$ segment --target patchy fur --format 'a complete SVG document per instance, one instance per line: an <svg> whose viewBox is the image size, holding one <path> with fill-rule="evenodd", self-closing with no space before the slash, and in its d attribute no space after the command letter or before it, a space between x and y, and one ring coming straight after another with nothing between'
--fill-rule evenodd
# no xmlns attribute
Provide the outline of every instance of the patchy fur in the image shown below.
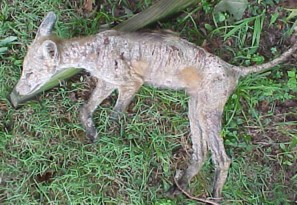
<svg viewBox="0 0 297 205"><path fill-rule="evenodd" d="M253 72L260 72L270 68L286 60L297 48L297 43L275 60L262 65L247 67L237 67L229 64L218 57L183 39L169 34L147 33L143 34L137 33L128 33L112 30L105 31L92 36L62 40L51 35L53 26L56 20L56 15L50 11L40 26L35 39L29 49L24 61L22 75L16 87L16 91L21 95L27 95L37 90L49 81L52 76L70 67L82 68L98 79L97 85L87 103L83 105L80 111L80 118L88 136L93 141L97 138L98 134L92 118L92 114L101 102L117 89L119 94L112 116L118 119L119 113L124 112L138 90L144 83L155 87L179 90L186 90L190 96L189 105L189 115L193 152L190 164L178 181L182 188L186 188L191 179L198 173L206 158L209 150L212 154L212 158L215 168L215 175L213 191L213 197L220 197L231 161L225 151L222 138L220 137L221 121L224 105L235 88L239 78ZM173 194L177 191L173 189Z"/></svg>

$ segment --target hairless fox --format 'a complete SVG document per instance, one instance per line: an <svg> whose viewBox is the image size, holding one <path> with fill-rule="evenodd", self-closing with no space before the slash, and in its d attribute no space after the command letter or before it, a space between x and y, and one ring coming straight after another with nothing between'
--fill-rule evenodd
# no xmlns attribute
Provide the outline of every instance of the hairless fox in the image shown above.
<svg viewBox="0 0 297 205"><path fill-rule="evenodd" d="M118 90L118 98L112 114L112 118L118 118L120 113L124 112L134 96L141 86L145 84L160 88L167 88L177 90L185 90L190 97L188 105L188 115L190 126L193 151L189 166L178 180L179 187L186 189L189 182L199 171L210 150L215 168L215 175L213 189L213 197L220 198L231 161L227 155L223 144L223 140L220 136L221 120L225 103L237 85L239 78L254 72L262 72L284 61L297 50L297 43L273 61L260 65L245 67L236 66L229 64L218 57L185 40L170 34L150 33L126 33L114 30L108 30L92 36L68 39L60 39L51 34L57 17L53 12L49 12L41 24L34 40L28 51L24 61L22 75L16 87L16 91L21 95L27 95L34 92L50 80L52 76L70 67L83 68L97 79L97 84L88 101L80 109L80 120L90 140L94 141L98 136L95 125L92 119L92 114L102 101L106 98L116 89ZM173 193L177 193L176 189Z"/></svg>

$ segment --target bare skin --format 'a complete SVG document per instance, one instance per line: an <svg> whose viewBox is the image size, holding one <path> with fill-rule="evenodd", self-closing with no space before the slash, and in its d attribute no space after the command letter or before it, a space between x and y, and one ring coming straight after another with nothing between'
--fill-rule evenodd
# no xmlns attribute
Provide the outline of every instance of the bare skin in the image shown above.
<svg viewBox="0 0 297 205"><path fill-rule="evenodd" d="M92 36L62 40L51 35L56 18L55 14L50 12L45 18L40 26L34 41L30 47L24 60L22 75L15 90L21 95L28 95L43 85L55 74L70 67L82 68L98 79L98 83L89 100L82 107L80 111L81 122L90 140L94 141L98 136L92 117L93 113L103 100L109 96L117 88L119 95L111 117L118 118L120 113L124 112L136 93L143 84L161 88L167 88L177 90L184 90L190 95L189 106L189 116L193 153L190 164L178 182L181 188L185 189L192 178L198 173L210 150L215 168L215 176L213 190L213 197L220 198L223 187L226 180L231 161L227 155L220 134L222 113L226 102L237 85L239 78L254 72L262 72L284 61L297 50L297 43L275 60L259 66L239 67L231 65L201 48L183 39L169 34L149 33L125 33L113 30L109 30ZM172 189L172 194L177 193L176 189Z"/></svg>

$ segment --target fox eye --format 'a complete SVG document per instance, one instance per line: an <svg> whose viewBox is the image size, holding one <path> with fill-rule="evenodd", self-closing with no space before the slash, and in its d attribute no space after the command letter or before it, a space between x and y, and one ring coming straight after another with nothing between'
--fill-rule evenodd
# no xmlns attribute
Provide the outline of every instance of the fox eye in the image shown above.
<svg viewBox="0 0 297 205"><path fill-rule="evenodd" d="M33 73L34 72L30 72L26 74L26 78L29 78Z"/></svg>

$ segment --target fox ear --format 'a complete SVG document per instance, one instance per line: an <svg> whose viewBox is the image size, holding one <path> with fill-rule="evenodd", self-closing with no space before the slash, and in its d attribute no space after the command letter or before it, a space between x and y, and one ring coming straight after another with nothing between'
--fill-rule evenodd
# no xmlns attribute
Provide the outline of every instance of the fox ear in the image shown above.
<svg viewBox="0 0 297 205"><path fill-rule="evenodd" d="M59 57L58 49L56 43L50 40L45 40L42 44L42 49L43 55L46 59L50 60L54 60L56 63L58 60L58 55Z"/></svg>
<svg viewBox="0 0 297 205"><path fill-rule="evenodd" d="M42 22L41 25L40 25L36 35L35 40L40 37L43 36L48 36L52 33L53 27L56 21L56 16L54 12L49 12L45 17Z"/></svg>

